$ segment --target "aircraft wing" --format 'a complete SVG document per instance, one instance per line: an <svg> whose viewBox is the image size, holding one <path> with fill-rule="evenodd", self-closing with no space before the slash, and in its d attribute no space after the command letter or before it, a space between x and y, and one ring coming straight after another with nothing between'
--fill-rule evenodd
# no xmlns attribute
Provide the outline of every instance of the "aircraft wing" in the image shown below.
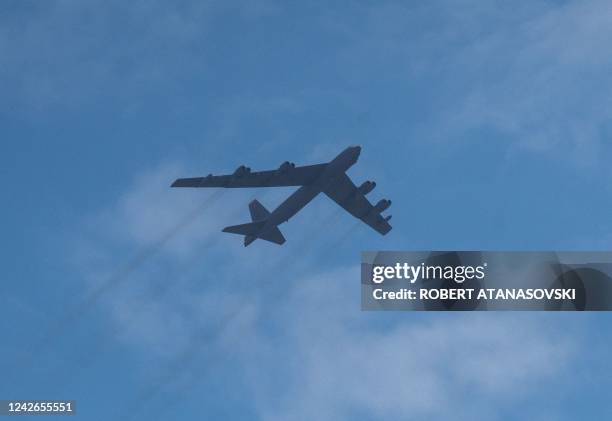
<svg viewBox="0 0 612 421"><path fill-rule="evenodd" d="M296 167L288 163L284 163L279 169L266 171L251 172L249 168L241 166L232 175L209 175L205 177L183 178L176 179L171 187L214 187L233 188L266 187L302 186L315 180L322 172L328 164L320 164Z"/></svg>
<svg viewBox="0 0 612 421"><path fill-rule="evenodd" d="M346 174L343 175L334 180L334 182L323 190L325 194L333 200L352 215L362 221L381 234L384 235L389 232L392 228L388 222L388 220L381 216L380 212L369 201L364 194L360 191Z"/></svg>

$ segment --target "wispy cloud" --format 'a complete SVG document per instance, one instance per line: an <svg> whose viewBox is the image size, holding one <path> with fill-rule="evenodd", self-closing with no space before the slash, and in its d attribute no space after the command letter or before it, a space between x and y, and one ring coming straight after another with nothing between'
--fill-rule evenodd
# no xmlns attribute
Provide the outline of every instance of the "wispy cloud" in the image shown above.
<svg viewBox="0 0 612 421"><path fill-rule="evenodd" d="M378 84L383 74L385 84L392 84L394 93L379 99L395 101L399 98L417 96L421 102L416 109L423 111L424 119L406 134L417 134L421 140L466 143L466 139L488 137L490 141L524 150L554 154L573 164L583 165L602 164L599 154L609 135L609 122L612 111L611 87L612 61L607 44L612 35L612 9L609 2L597 0L582 2L515 2L511 8L504 2L480 2L467 0L450 4L443 1L429 2L425 5L386 3L352 9L349 19L344 12L330 13L323 22L328 29L345 40L337 59L352 86ZM413 107L406 107L406 119L415 113ZM397 119L402 115L401 107L392 109Z"/></svg>
<svg viewBox="0 0 612 421"><path fill-rule="evenodd" d="M250 374L253 391L257 397L262 420L351 419L352 414L363 413L388 418L413 419L494 419L502 414L499 409L505 404L518 403L543 384L548 385L562 377L566 366L575 356L574 334L569 330L562 332L553 320L531 315L511 316L498 314L434 315L426 319L412 313L401 317L359 312L356 283L359 276L358 269L341 269L297 280L288 289L288 293L276 307L274 313L281 328L282 341L272 341L261 331L254 341L253 334L244 336L250 347L242 355L246 371Z"/></svg>
<svg viewBox="0 0 612 421"><path fill-rule="evenodd" d="M217 15L226 11L235 12L246 20L258 19L277 12L274 4L266 0L255 2L178 1L171 4L159 1L138 1L132 2L112 1L87 3L71 0L57 0L43 3L18 4L12 9L6 7L0 25L0 54L3 58L0 75L6 83L3 87L5 98L9 99L11 108L47 111L53 107L70 108L93 104L101 99L115 99L126 110L139 105L152 95L173 93L185 80L206 70L210 40Z"/></svg>
<svg viewBox="0 0 612 421"><path fill-rule="evenodd" d="M523 148L548 151L553 148L560 148L565 154L586 164L597 161L599 148L606 137L603 132L612 112L612 94L609 83L612 60L607 52L607 39L612 38L612 9L607 2L568 2L561 6L546 8L526 16L524 21L504 24L458 50L451 63L456 72L467 70L471 80L459 98L450 99L450 106L442 117L455 130L466 130L482 127L492 127L502 135L515 138Z"/></svg>

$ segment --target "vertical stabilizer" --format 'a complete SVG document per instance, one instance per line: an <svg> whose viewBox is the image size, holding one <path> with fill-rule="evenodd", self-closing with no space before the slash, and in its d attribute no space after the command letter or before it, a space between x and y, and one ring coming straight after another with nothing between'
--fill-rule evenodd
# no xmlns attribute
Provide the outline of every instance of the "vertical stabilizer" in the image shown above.
<svg viewBox="0 0 612 421"><path fill-rule="evenodd" d="M259 221L267 219L270 213L259 201L255 199L249 203L249 209L251 216L252 221Z"/></svg>

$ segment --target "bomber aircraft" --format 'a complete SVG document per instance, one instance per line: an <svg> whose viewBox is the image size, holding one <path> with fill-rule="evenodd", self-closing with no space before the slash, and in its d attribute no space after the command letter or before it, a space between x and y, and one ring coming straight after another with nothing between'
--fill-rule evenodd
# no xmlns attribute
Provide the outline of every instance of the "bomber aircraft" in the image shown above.
<svg viewBox="0 0 612 421"><path fill-rule="evenodd" d="M393 228L389 225L390 215L384 217L380 214L391 205L391 200L382 199L373 206L365 196L375 188L376 182L366 181L357 187L345 172L356 163L361 152L361 147L353 146L347 148L328 163L302 166L286 161L276 170L252 172L250 168L243 165L239 167L230 175L224 175L188 178L178 178L170 187L190 187L201 188L205 187L232 188L274 187L300 186L300 187L275 209L270 213L258 200L253 200L249 205L252 222L223 228L223 232L244 235L244 246L248 246L257 238L281 245L286 241L278 226L287 221L322 192L355 217L359 219L384 236Z"/></svg>

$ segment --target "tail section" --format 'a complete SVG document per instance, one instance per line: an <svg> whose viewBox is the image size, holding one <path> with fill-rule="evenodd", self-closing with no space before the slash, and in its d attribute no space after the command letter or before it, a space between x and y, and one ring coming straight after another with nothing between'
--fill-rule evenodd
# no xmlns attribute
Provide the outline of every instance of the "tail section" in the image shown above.
<svg viewBox="0 0 612 421"><path fill-rule="evenodd" d="M266 227L267 220L270 214L270 213L258 200L253 200L249 205L249 209L251 216L253 222L237 225L225 227L222 232L244 235L244 245L247 246L258 238L281 245L286 241L281 232L277 226L270 227Z"/></svg>

